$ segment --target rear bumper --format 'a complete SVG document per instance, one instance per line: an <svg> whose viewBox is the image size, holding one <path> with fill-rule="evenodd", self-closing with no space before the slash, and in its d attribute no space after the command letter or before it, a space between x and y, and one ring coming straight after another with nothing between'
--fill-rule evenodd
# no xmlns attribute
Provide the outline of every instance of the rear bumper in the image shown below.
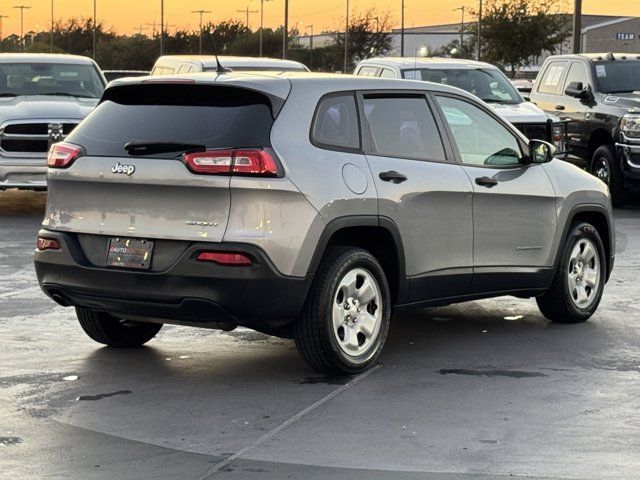
<svg viewBox="0 0 640 480"><path fill-rule="evenodd" d="M46 177L47 169L44 158L41 165L27 164L21 163L17 159L14 163L9 159L3 159L0 163L0 189L13 188L36 189L44 189L47 185Z"/></svg>
<svg viewBox="0 0 640 480"><path fill-rule="evenodd" d="M175 261L161 271L144 271L98 266L90 262L75 234L41 230L38 235L57 239L61 244L61 250L35 251L35 267L39 283L46 294L64 306L82 306L126 317L165 320L169 323L201 326L228 327L240 325L258 329L279 327L295 319L303 308L312 277L291 277L280 275L262 250L254 246L241 244L201 243L184 242L184 247ZM195 260L199 251L212 249L248 253L254 263L248 267L226 266Z"/></svg>

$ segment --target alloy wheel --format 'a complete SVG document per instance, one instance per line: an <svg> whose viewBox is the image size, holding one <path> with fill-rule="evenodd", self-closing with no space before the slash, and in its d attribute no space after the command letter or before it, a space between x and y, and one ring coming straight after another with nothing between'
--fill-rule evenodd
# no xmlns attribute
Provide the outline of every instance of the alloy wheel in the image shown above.
<svg viewBox="0 0 640 480"><path fill-rule="evenodd" d="M597 248L593 242L586 238L581 238L576 243L570 254L570 258L568 267L567 278L571 299L575 306L582 309L588 308L595 300L601 278L600 261Z"/></svg>
<svg viewBox="0 0 640 480"><path fill-rule="evenodd" d="M334 338L342 351L350 357L361 357L373 350L380 332L383 310L381 289L374 275L364 268L355 268L345 274L340 281L333 297L332 316L332 322Z"/></svg>

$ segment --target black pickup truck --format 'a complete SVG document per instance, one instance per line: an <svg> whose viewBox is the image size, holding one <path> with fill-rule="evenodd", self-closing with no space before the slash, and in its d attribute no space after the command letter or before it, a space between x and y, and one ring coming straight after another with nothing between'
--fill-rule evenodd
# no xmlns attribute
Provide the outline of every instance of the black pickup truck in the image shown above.
<svg viewBox="0 0 640 480"><path fill-rule="evenodd" d="M566 159L586 169L609 185L614 205L623 205L632 192L640 190L640 54L583 54L550 56L544 63L530 95L530 100L547 112L569 119L567 130L567 147L569 154Z"/></svg>

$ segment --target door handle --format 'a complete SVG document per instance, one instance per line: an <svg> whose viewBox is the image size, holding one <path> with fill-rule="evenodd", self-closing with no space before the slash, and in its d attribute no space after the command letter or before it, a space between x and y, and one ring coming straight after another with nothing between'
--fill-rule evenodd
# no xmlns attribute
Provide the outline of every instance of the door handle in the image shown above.
<svg viewBox="0 0 640 480"><path fill-rule="evenodd" d="M392 182L390 183L398 184L403 182L407 180L406 176L398 172L391 170L392 171L383 172L379 173L379 178L383 181Z"/></svg>
<svg viewBox="0 0 640 480"><path fill-rule="evenodd" d="M561 111L565 110L565 106L563 105L556 105L555 108L555 110Z"/></svg>
<svg viewBox="0 0 640 480"><path fill-rule="evenodd" d="M483 187L491 188L499 183L498 182L498 181L493 178L485 176L483 177L479 177L475 179L475 183L480 186L485 186Z"/></svg>

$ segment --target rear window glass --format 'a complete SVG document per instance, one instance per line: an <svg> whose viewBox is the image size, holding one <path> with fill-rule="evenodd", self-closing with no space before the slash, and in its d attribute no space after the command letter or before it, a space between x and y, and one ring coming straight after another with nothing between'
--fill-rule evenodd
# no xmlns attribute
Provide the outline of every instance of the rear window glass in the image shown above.
<svg viewBox="0 0 640 480"><path fill-rule="evenodd" d="M344 149L360 149L360 138L359 125L355 98L352 93L346 93L325 97L321 100L316 112L313 127L312 138L315 144L321 147Z"/></svg>
<svg viewBox="0 0 640 480"><path fill-rule="evenodd" d="M167 142L203 145L207 148L250 147L270 147L270 133L273 121L269 99L262 94L239 88L202 85L191 85L143 84L117 87L107 91L101 103L67 139L68 142L83 146L89 155L102 156L129 156L123 147L130 142ZM173 152L154 156L174 157L177 153Z"/></svg>

